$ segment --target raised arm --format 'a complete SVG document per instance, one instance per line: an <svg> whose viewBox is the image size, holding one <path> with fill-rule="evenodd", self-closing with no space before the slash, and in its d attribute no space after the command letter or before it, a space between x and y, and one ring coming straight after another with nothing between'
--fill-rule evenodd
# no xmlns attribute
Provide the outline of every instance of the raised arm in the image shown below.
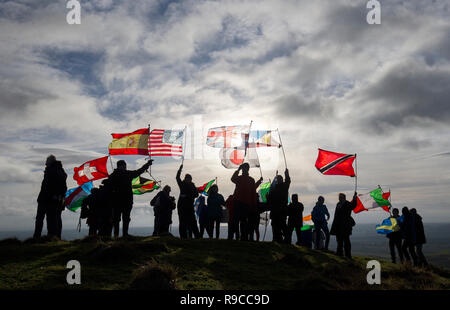
<svg viewBox="0 0 450 310"><path fill-rule="evenodd" d="M180 177L183 166L184 165L180 165L180 166L177 172L176 177L177 184L181 187L182 183L182 182Z"/></svg>
<svg viewBox="0 0 450 310"><path fill-rule="evenodd" d="M353 198L351 202L351 208L352 210L356 208L357 204L357 192L355 191Z"/></svg>
<svg viewBox="0 0 450 310"><path fill-rule="evenodd" d="M285 182L288 188L289 188L291 181L288 169L286 169L285 172Z"/></svg>
<svg viewBox="0 0 450 310"><path fill-rule="evenodd" d="M257 189L261 184L263 180L262 176L256 183L255 185L255 189Z"/></svg>
<svg viewBox="0 0 450 310"><path fill-rule="evenodd" d="M136 170L132 171L132 178L137 178L135 177L139 176L147 170L154 160L150 159L140 168Z"/></svg>
<svg viewBox="0 0 450 310"><path fill-rule="evenodd" d="M241 166L239 166L239 167L233 174L231 178L231 181L236 184L237 184L240 170L241 170Z"/></svg>

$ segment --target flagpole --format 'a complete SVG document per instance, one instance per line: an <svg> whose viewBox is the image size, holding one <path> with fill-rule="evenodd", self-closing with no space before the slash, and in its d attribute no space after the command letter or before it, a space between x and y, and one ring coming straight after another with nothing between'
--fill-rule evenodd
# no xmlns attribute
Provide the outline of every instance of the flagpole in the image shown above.
<svg viewBox="0 0 450 310"><path fill-rule="evenodd" d="M184 134L183 137L184 137L183 141L184 139L183 144L183 149L182 162L182 166L184 163L185 154L186 140L186 132L187 126L185 126L184 130Z"/></svg>
<svg viewBox="0 0 450 310"><path fill-rule="evenodd" d="M110 162L112 169L113 170L114 170L113 161L112 163L112 158L109 154L108 156L110 160Z"/></svg>
<svg viewBox="0 0 450 310"><path fill-rule="evenodd" d="M357 179L358 175L357 162L357 154L355 154L355 167L356 171L355 178L355 192L357 192Z"/></svg>
<svg viewBox="0 0 450 310"><path fill-rule="evenodd" d="M280 143L282 150L285 164L286 170L287 168L287 163L285 154L284 147L282 143L281 137L278 127L277 130L279 137Z"/></svg>

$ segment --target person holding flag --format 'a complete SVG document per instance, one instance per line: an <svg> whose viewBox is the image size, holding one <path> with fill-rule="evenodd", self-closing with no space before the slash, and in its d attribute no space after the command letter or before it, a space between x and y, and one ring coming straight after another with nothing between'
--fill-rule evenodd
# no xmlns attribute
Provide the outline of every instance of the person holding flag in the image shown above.
<svg viewBox="0 0 450 310"><path fill-rule="evenodd" d="M119 160L117 163L117 167L108 179L108 184L112 195L113 213L114 213L113 218L114 235L116 238L119 236L120 220L123 219L122 229L124 237L128 236L128 232L131 212L133 204L132 180L139 176L149 168L153 161L151 158L142 167L137 170L126 170L127 166L125 160Z"/></svg>
<svg viewBox="0 0 450 310"><path fill-rule="evenodd" d="M195 185L192 181L192 176L189 174L185 174L184 180L181 180L181 173L184 165L180 165L178 172L177 170L176 179L177 183L180 189L180 193L177 206L179 218L179 233L181 239L187 239L188 235L188 230L190 235L193 233L196 239L200 238L200 234L195 216L194 206L194 202L195 198L199 196L198 190Z"/></svg>
<svg viewBox="0 0 450 310"><path fill-rule="evenodd" d="M241 240L246 241L248 240L248 214L249 210L256 207L256 190L259 186L263 180L262 176L255 184L255 180L249 176L249 172L250 166L248 163L243 163L234 173L231 179L232 182L236 185L233 196L234 200L233 215L236 221L239 221L240 227L240 236ZM239 173L242 169L242 175L239 175Z"/></svg>
<svg viewBox="0 0 450 310"><path fill-rule="evenodd" d="M355 221L351 216L351 212L356 208L357 204L357 192L355 192L353 198L351 202L347 201L345 194L341 193L339 195L339 201L336 206L335 212L331 229L330 234L336 236L337 245L337 249L336 254L343 257L344 251L347 258L351 259L351 249L350 236L352 233L352 229L355 225Z"/></svg>
<svg viewBox="0 0 450 310"><path fill-rule="evenodd" d="M270 207L270 215L273 234L273 241L280 243L290 241L287 237L288 232L288 228L286 223L287 217L287 207L288 203L289 189L291 181L288 169L285 169L285 179L283 182L283 177L280 175L276 175L274 184L267 196L267 200Z"/></svg>

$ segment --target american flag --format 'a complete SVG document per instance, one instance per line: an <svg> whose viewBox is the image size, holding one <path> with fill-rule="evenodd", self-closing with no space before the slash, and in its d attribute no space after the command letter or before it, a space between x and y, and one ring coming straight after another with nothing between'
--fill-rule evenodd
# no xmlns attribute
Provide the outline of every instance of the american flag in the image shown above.
<svg viewBox="0 0 450 310"><path fill-rule="evenodd" d="M183 151L182 147L184 132L184 130L171 130L157 129L153 129L150 133L148 141L149 156L183 156Z"/></svg>

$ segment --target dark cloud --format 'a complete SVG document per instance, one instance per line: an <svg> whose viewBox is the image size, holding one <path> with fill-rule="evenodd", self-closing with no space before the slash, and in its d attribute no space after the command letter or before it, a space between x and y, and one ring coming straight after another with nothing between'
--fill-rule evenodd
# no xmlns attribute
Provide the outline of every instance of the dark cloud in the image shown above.
<svg viewBox="0 0 450 310"><path fill-rule="evenodd" d="M52 94L44 90L36 89L29 80L29 84L24 80L17 80L13 81L6 78L0 80L0 118L9 117L9 113L23 113L30 105L35 104L42 100L51 100L57 97Z"/></svg>
<svg viewBox="0 0 450 310"><path fill-rule="evenodd" d="M102 71L102 65L104 56L104 52L84 51L69 51L51 48L53 49L46 49L39 52L48 66L65 73L72 79L79 80L82 84L84 89L88 95L95 97L100 97L106 94L107 91L99 78Z"/></svg>
<svg viewBox="0 0 450 310"><path fill-rule="evenodd" d="M318 118L330 115L334 112L331 106L326 104L322 101L318 99L314 99L308 100L300 95L286 95L288 96L283 96L277 99L274 104L277 108L277 112L280 116L287 117L297 117Z"/></svg>
<svg viewBox="0 0 450 310"><path fill-rule="evenodd" d="M444 124L450 122L450 110L449 106L450 90L450 71L438 68L429 69L431 68L415 63L406 63L395 67L388 72L378 81L366 90L361 103L372 106L371 111L376 112L369 119L363 118L364 127L373 130L382 132L391 127L412 127L418 124L417 122L425 123L428 121L439 122Z"/></svg>
<svg viewBox="0 0 450 310"><path fill-rule="evenodd" d="M432 146L432 142L430 140L426 140L414 138L402 138L397 144L396 142L396 146L401 146L408 149L417 150L424 149Z"/></svg>

